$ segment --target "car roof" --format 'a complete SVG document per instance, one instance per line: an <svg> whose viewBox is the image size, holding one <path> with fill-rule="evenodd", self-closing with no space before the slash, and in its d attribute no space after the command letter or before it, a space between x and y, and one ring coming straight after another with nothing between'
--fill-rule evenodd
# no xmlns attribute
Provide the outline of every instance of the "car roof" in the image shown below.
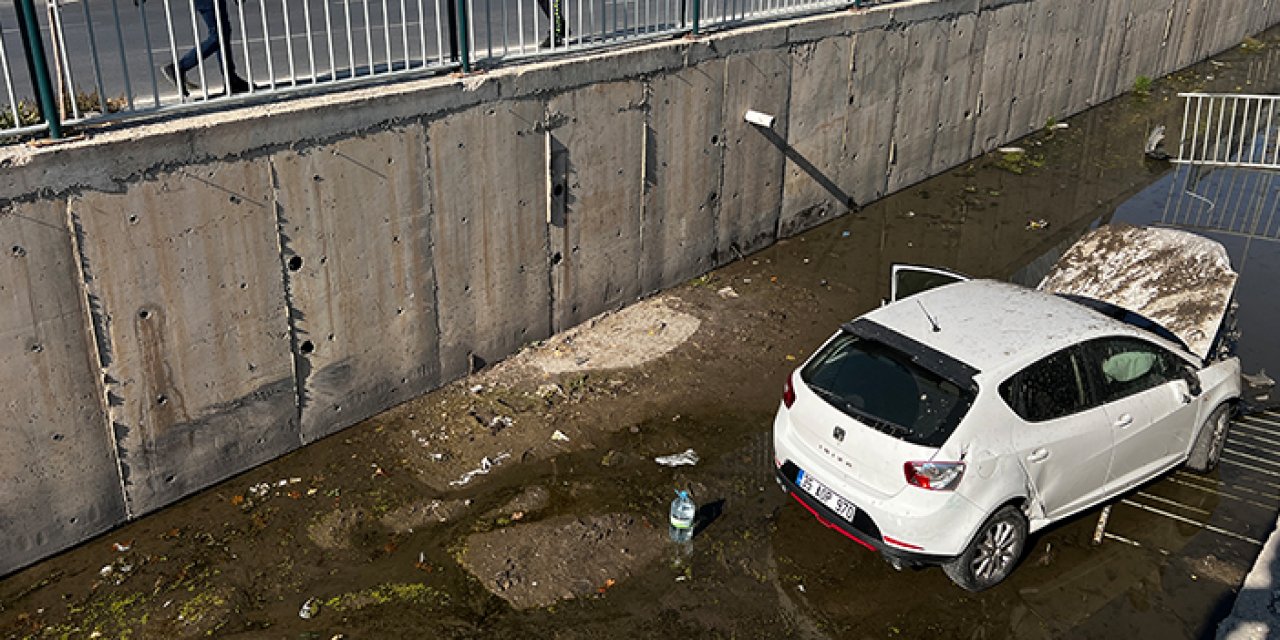
<svg viewBox="0 0 1280 640"><path fill-rule="evenodd" d="M1099 337L1117 335L1152 337L1123 323L1106 317L1086 307L1058 296L1012 284L989 280L970 280L938 287L890 304L868 313L864 317L986 373L1021 367L1068 346ZM931 317L940 330L934 332Z"/></svg>

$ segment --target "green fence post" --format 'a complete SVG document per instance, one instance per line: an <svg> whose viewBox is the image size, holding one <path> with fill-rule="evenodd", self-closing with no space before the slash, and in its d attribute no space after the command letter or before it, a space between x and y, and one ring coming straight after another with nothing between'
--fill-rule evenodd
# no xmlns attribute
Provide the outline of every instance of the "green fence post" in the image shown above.
<svg viewBox="0 0 1280 640"><path fill-rule="evenodd" d="M43 42L36 17L33 0L15 0L15 8L18 14L20 32L28 60L28 65L37 93L37 98L41 113L48 126L50 139L62 138L62 132L58 109L55 101L47 64L44 53Z"/></svg>
<svg viewBox="0 0 1280 640"><path fill-rule="evenodd" d="M692 0L692 35L698 36L700 32L700 20L701 0Z"/></svg>
<svg viewBox="0 0 1280 640"><path fill-rule="evenodd" d="M460 55L461 69L464 74L471 73L469 31L468 32L469 16L467 13L466 0L456 0L456 5L458 40L460 47Z"/></svg>

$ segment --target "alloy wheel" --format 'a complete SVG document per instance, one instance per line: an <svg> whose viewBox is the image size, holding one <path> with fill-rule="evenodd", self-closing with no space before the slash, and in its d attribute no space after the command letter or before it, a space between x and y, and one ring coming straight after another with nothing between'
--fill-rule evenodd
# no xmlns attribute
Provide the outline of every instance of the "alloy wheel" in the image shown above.
<svg viewBox="0 0 1280 640"><path fill-rule="evenodd" d="M992 524L986 531L976 550L971 565L974 576L984 582L997 581L1003 577L1011 567L1016 557L1017 535L1014 525L1006 521L999 521Z"/></svg>

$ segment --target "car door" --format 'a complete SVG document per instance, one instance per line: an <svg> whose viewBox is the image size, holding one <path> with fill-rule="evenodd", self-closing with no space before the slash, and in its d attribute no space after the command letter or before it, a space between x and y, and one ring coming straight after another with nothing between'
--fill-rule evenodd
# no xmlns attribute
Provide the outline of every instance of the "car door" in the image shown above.
<svg viewBox="0 0 1280 640"><path fill-rule="evenodd" d="M1197 408L1182 376L1182 360L1162 347L1138 338L1119 336L1090 341L1084 345L1087 373L1095 387L1113 430L1114 454L1108 481L1110 493L1121 492L1164 470L1185 452L1188 435L1195 425Z"/></svg>
<svg viewBox="0 0 1280 640"><path fill-rule="evenodd" d="M941 268L904 264L892 264L891 269L891 289L890 302L896 301L930 289L960 281L968 281L968 277Z"/></svg>
<svg viewBox="0 0 1280 640"><path fill-rule="evenodd" d="M1011 444L1035 492L1035 497L1047 518L1058 519L1093 503L1102 498L1111 463L1112 433L1106 413L1099 405L1083 369L1083 355L1077 346L1053 354L1025 368L1000 385L1000 395L1022 421L1013 428Z"/></svg>

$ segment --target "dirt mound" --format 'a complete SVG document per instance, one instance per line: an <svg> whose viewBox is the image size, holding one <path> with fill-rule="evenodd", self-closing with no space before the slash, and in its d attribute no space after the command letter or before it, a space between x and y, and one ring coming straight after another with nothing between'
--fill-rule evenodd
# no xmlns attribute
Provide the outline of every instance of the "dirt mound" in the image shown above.
<svg viewBox="0 0 1280 640"><path fill-rule="evenodd" d="M468 539L461 559L463 564L488 590L507 601L516 609L548 606L562 599L570 599L596 593L628 578L660 554L667 534L637 516L624 514L582 517L564 516L472 535Z"/></svg>
<svg viewBox="0 0 1280 640"><path fill-rule="evenodd" d="M594 370L631 368L647 363L673 350L696 332L701 322L698 318L673 308L680 300L670 297L661 297L642 301L616 312L597 316L583 325L558 334L539 347L525 351L513 359L513 364L531 366L545 373L554 374Z"/></svg>

